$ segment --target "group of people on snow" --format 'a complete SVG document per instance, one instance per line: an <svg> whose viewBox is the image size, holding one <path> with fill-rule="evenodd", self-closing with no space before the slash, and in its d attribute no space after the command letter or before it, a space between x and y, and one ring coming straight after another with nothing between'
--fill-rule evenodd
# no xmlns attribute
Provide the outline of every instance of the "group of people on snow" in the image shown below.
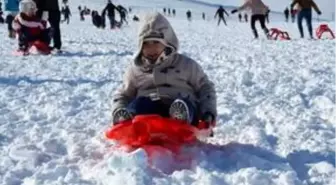
<svg viewBox="0 0 336 185"><path fill-rule="evenodd" d="M128 13L128 11L125 7L121 5L117 5L117 6L110 1L112 0L108 0L107 4L106 5L102 11L101 16L98 11L94 10L91 11L91 17L93 25L97 27L98 28L105 28L106 26L106 16L108 19L110 24L109 24L111 29L113 29L117 27L121 27L124 23L128 24L128 22L126 18ZM86 7L82 10L80 5L78 8L80 12L80 18L83 22L85 20L84 15L85 17L87 11L85 11ZM119 13L120 21L116 21L116 11ZM131 8L128 9L131 11Z"/></svg>
<svg viewBox="0 0 336 185"><path fill-rule="evenodd" d="M167 8L163 8L163 12L165 16L166 15L170 16L172 14L174 16L176 16L176 10L174 9Z"/></svg>
<svg viewBox="0 0 336 185"><path fill-rule="evenodd" d="M47 46L51 50L59 53L62 45L61 38L60 23L65 21L68 25L70 21L71 12L66 0L62 0L64 5L61 9L57 0L8 0L5 5L7 13L6 22L8 25L8 34L10 38L15 38L16 34L18 38L18 51L25 53L34 42L38 40ZM126 19L127 9L120 5L116 6L109 0L102 12L103 16L99 16L98 11L92 11L92 17L94 24L98 27L105 27L105 14L109 19L111 28L122 25L124 23L128 23ZM118 23L115 19L115 10L119 11L121 20ZM91 11L85 7L81 12L81 14L86 14ZM51 41L52 39L54 46L49 46ZM0 15L2 15L2 11L0 8ZM64 17L62 21L61 14ZM98 21L97 14L99 17L99 21ZM47 23L49 23L49 28Z"/></svg>
<svg viewBox="0 0 336 185"><path fill-rule="evenodd" d="M236 9L231 11L232 14L239 12L238 17L240 22L242 21L242 15L240 12L250 10L251 12L250 23L253 34L256 39L259 35L255 26L256 22L260 22L261 28L268 38L269 37L268 32L268 28L266 27L266 23L269 23L269 16L270 10L268 6L264 4L262 0L246 0L244 4ZM286 23L289 19L290 14L293 22L295 21L295 17L297 14L297 19L299 31L302 38L304 37L303 29L302 27L302 23L304 19L307 21L307 25L309 33L311 38L313 38L312 31L312 9L314 9L320 16L321 12L316 4L313 0L293 0L290 6L290 11L287 7L284 12ZM227 26L225 16L229 16L229 13L222 7L224 6L219 6L215 14L214 18L218 17L218 21L217 26L222 22ZM188 21L192 21L192 12L189 10L187 10L186 15ZM248 16L245 12L244 16L245 22L248 22ZM202 15L202 19L205 20L205 14L203 11Z"/></svg>
<svg viewBox="0 0 336 185"><path fill-rule="evenodd" d="M306 20L309 33L310 37L313 38L312 23L312 9L314 9L320 16L321 12L316 4L313 0L293 0L290 6L291 10L286 9L284 13L285 13L286 21L288 21L289 12L291 12L292 18L294 22L295 14L298 14L298 28L302 39L304 36L303 28L302 23L304 19ZM269 15L270 11L269 7L264 4L262 0L247 0L243 5L231 11L232 14L242 11L247 9L251 11L251 16L250 20L251 28L255 38L259 37L257 30L255 26L256 22L260 22L261 27L266 36L269 37L268 30L265 23L269 23ZM219 15L218 26L221 20L226 24L224 16L224 12L228 17L229 15L221 5L214 16ZM294 7L298 7L295 10ZM247 22L247 17L245 17L245 18Z"/></svg>

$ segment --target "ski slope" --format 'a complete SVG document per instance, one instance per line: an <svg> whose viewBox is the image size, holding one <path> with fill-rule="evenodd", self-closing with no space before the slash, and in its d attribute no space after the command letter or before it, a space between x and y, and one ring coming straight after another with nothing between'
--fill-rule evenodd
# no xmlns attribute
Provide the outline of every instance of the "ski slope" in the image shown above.
<svg viewBox="0 0 336 185"><path fill-rule="evenodd" d="M267 26L287 30L294 40L288 41L274 41L266 40L259 30L262 39L254 40L248 24L239 22L232 15L228 21L228 28L222 25L217 28L217 22L210 17L206 22L197 17L191 22L186 21L184 13L178 13L176 17L168 17L180 40L180 52L193 58L198 61L215 84L218 97L218 119L214 137L197 146L186 148L184 153L193 159L187 164L172 161L168 156L157 156L154 168L148 167L143 150L128 154L113 150L113 144L103 138L103 133L110 125L111 96L121 83L123 73L137 50L137 23L130 21L129 25L117 30L98 30L91 25L90 17L80 23L77 8L80 4L95 9L104 7L105 1L77 0L70 3L73 16L70 25L63 24L61 29L65 54L51 56L35 56L19 57L11 55L18 42L7 38L6 26L0 26L0 185L105 185L109 184L136 185L235 185L335 185L335 40L316 40L300 39L296 24L283 23L280 18ZM139 14L151 10L161 10L166 4L159 0L141 0L143 6L133 7L133 12ZM198 12L213 11L208 7L182 1L168 1L173 6L184 12L190 8ZM134 6L137 0L124 0L127 6ZM315 28L321 23L313 23ZM333 29L335 23L329 23Z"/></svg>

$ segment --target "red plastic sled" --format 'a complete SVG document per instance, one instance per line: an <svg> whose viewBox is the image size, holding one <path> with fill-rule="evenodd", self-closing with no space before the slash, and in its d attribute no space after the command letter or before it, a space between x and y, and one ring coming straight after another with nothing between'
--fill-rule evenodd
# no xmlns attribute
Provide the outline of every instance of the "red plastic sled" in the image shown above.
<svg viewBox="0 0 336 185"><path fill-rule="evenodd" d="M324 33L329 33L331 38L331 39L335 39L334 33L333 32L327 24L321 24L316 30L316 36L318 39L322 39L321 38Z"/></svg>
<svg viewBox="0 0 336 185"><path fill-rule="evenodd" d="M275 28L271 28L270 31L270 38L268 39L275 40L289 40L291 39L288 33L288 32L280 30L280 29Z"/></svg>
<svg viewBox="0 0 336 185"><path fill-rule="evenodd" d="M45 43L38 40L34 42L29 44L29 49L25 52L20 51L16 51L15 50L14 55L18 55L21 56L21 55L38 54L47 55L51 53L51 51L48 45Z"/></svg>
<svg viewBox="0 0 336 185"><path fill-rule="evenodd" d="M205 123L198 124L200 125L198 128L182 121L170 119L171 118L164 118L158 115L140 115L131 120L125 121L114 126L105 133L105 136L109 139L116 141L119 145L124 146L131 148L137 148L149 146L160 146L164 148L168 149L175 153L177 153L182 145L190 144L194 143L198 141L197 136L198 132L203 129L212 129L210 128L204 128Z"/></svg>

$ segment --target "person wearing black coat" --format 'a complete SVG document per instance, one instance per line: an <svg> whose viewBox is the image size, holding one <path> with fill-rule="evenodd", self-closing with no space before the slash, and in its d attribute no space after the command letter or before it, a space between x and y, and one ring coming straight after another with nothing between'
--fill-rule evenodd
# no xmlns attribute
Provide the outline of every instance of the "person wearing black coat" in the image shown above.
<svg viewBox="0 0 336 185"><path fill-rule="evenodd" d="M119 9L110 1L112 0L108 0L108 2L105 8L103 9L102 14L105 15L106 15L106 11L107 13L107 15L110 21L110 28L113 29L114 29L116 25L115 14L115 10L116 10L120 13Z"/></svg>
<svg viewBox="0 0 336 185"><path fill-rule="evenodd" d="M216 18L218 14L219 20L218 18L218 23L217 25L219 26L221 19L225 25L227 25L226 22L225 17L224 19L224 15L225 13L228 17L229 16L228 12L222 7L224 6L220 6L216 12L214 17Z"/></svg>
<svg viewBox="0 0 336 185"><path fill-rule="evenodd" d="M62 45L61 38L60 24L61 20L61 13L58 0L34 0L37 6L38 10L37 14L40 18L49 22L50 24L53 35L52 37L54 45L53 48L54 49L60 50Z"/></svg>

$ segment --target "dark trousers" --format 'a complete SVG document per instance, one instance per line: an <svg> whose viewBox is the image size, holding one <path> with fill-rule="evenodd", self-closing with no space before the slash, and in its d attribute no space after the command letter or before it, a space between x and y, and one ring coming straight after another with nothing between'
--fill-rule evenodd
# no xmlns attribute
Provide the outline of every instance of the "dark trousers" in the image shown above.
<svg viewBox="0 0 336 185"><path fill-rule="evenodd" d="M8 16L7 14L6 20L8 31L13 31L12 24L13 21L15 17L13 15L9 14Z"/></svg>
<svg viewBox="0 0 336 185"><path fill-rule="evenodd" d="M60 25L61 17L61 12L59 11L49 11L49 22L51 26L52 30L52 37L54 45L53 47L57 49L61 49L62 44L61 39Z"/></svg>
<svg viewBox="0 0 336 185"><path fill-rule="evenodd" d="M108 16L110 23L110 28L113 29L115 28L115 22L116 24L115 17L113 16Z"/></svg>
<svg viewBox="0 0 336 185"><path fill-rule="evenodd" d="M128 24L128 20L127 22L126 17L121 17L120 25L121 23L122 25L125 21L127 25Z"/></svg>
<svg viewBox="0 0 336 185"><path fill-rule="evenodd" d="M65 14L64 19L62 22L66 22L68 25L70 22L70 16L66 15Z"/></svg>
<svg viewBox="0 0 336 185"><path fill-rule="evenodd" d="M131 114L136 115L156 114L161 116L164 117L169 117L169 110L170 106L173 101L174 100L165 102L158 100L154 101L152 100L148 97L141 97L134 99L127 107L127 109ZM193 119L192 124L197 124L198 118L197 114L196 113L196 109L189 100L185 99L182 99L187 105L189 108L190 114L193 116L192 121Z"/></svg>
<svg viewBox="0 0 336 185"><path fill-rule="evenodd" d="M24 33L28 33L24 31L19 34L19 48L23 50L29 49L28 48L30 43L34 42L35 41L39 40L49 45L50 41L50 29L44 29L39 35L35 36L32 36Z"/></svg>
<svg viewBox="0 0 336 185"><path fill-rule="evenodd" d="M299 12L298 17L298 28L302 39L304 36L303 28L302 24L304 18L305 19L307 24L308 32L309 30L310 37L313 37L312 20L312 10L310 9L303 9Z"/></svg>
<svg viewBox="0 0 336 185"><path fill-rule="evenodd" d="M222 20L225 25L227 25L226 22L225 18L223 17L219 17L218 24L219 25L221 21Z"/></svg>
<svg viewBox="0 0 336 185"><path fill-rule="evenodd" d="M258 39L258 33L255 26L257 20L258 22L259 20L261 27L266 35L268 34L268 30L265 24L265 15L259 14L255 15L252 15L251 18L251 28L256 39L257 37Z"/></svg>

